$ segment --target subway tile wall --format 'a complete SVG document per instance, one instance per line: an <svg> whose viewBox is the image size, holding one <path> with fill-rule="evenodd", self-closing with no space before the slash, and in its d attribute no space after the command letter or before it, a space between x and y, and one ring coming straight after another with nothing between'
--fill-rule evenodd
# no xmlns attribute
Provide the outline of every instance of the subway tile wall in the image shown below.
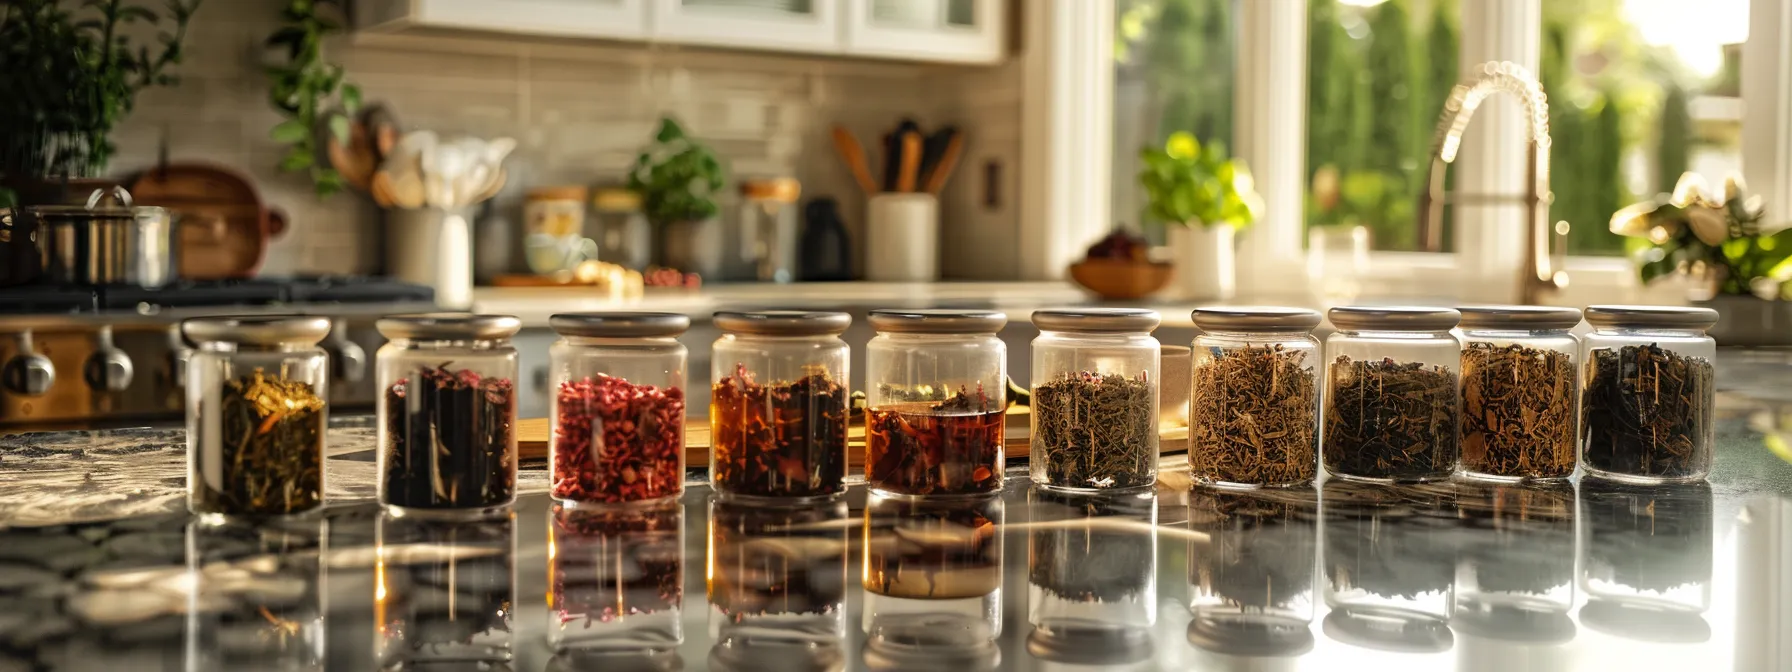
<svg viewBox="0 0 1792 672"><path fill-rule="evenodd" d="M368 101L389 106L407 128L517 138L520 148L506 163L511 179L478 226L503 226L520 220L523 195L530 186L617 183L664 113L672 114L717 150L734 177L792 175L803 183L804 197L837 197L856 241L862 239L864 199L835 154L828 129L842 123L870 147L906 114L928 126L956 124L968 134L964 158L942 198L942 270L948 278L1001 279L1017 275L1020 67L1016 58L995 67L959 67L683 49L663 46L452 34L344 35L329 45L329 57L343 64ZM292 225L274 244L263 273L372 273L380 271L380 211L366 196L349 192L318 201L303 176L280 173L276 167L285 150L267 136L280 117L267 101L261 42L277 28L279 2L206 2L191 25L179 87L147 90L115 137L120 149L112 169L121 175L153 166L164 147L170 159L207 161L241 169L259 183L264 201L285 210ZM500 255L512 270L521 270L520 237L512 232L476 231L481 253ZM732 202L724 202L724 215L732 222Z"/></svg>

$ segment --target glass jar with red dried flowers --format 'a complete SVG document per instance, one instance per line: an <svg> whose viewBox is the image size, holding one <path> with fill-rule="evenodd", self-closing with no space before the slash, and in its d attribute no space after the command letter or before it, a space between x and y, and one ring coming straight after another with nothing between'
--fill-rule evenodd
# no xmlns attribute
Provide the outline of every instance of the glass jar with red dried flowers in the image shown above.
<svg viewBox="0 0 1792 672"><path fill-rule="evenodd" d="M683 492L685 468L685 387L688 351L677 339L689 328L690 319L682 314L661 313L596 312L553 315L549 325L562 337L550 349L553 391L550 401L551 432L550 443L551 496L558 501L574 503L620 503L653 501L675 498Z"/></svg>
<svg viewBox="0 0 1792 672"><path fill-rule="evenodd" d="M710 417L712 444L710 471L712 487L723 495L758 499L808 499L834 496L844 492L849 404L848 387L849 348L839 335L852 323L849 315L837 312L764 311L715 313L714 325L724 333L713 345Z"/></svg>
<svg viewBox="0 0 1792 672"><path fill-rule="evenodd" d="M377 354L378 400L378 492L381 503L413 514L458 516L491 513L514 502L517 476L516 393L517 354L510 340L521 327L519 319L509 316L442 313L387 317L376 321L376 327L389 341Z"/></svg>
<svg viewBox="0 0 1792 672"><path fill-rule="evenodd" d="M1003 312L973 310L872 310L868 320L878 333L867 346L867 438L866 479L870 488L882 495L902 497L972 495L998 492L1003 484L1004 419L1006 404L1006 349L997 334L1007 322Z"/></svg>

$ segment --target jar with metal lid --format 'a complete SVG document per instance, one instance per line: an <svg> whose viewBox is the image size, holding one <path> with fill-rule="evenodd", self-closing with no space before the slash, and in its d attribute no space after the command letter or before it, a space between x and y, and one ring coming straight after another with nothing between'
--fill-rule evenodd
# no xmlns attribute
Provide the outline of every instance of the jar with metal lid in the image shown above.
<svg viewBox="0 0 1792 672"><path fill-rule="evenodd" d="M1704 480L1710 468L1714 438L1714 381L1715 341L1705 332L1719 320L1716 311L1706 308L1602 305L1588 307L1585 318L1595 331L1585 337L1581 403L1581 461L1590 475L1643 484Z"/></svg>
<svg viewBox="0 0 1792 672"><path fill-rule="evenodd" d="M743 180L740 184L741 201L739 215L739 225L743 241L742 259L754 265L754 277L761 282L787 283L794 281L798 238L798 211L795 205L801 191L800 184L795 178L777 177L773 178Z"/></svg>
<svg viewBox="0 0 1792 672"><path fill-rule="evenodd" d="M1125 489L1148 489L1155 486L1158 456L1158 399L1161 365L1160 345L1151 333L1162 321L1157 311L1129 308L1066 308L1034 311L1031 322L1042 332L1032 343L1031 481L1049 489L1088 492Z"/></svg>
<svg viewBox="0 0 1792 672"><path fill-rule="evenodd" d="M871 310L868 320L878 333L867 345L867 438L866 481L879 494L898 496L973 495L999 491L1003 484L1003 447L1006 398L1006 349L997 333L1006 323L1005 314L993 311L940 309L908 310Z"/></svg>
<svg viewBox="0 0 1792 672"><path fill-rule="evenodd" d="M1415 482L1449 477L1457 469L1460 414L1458 379L1461 345L1452 332L1461 317L1455 309L1415 307L1340 307L1329 310L1328 317L1338 330L1326 340L1325 410L1321 446L1323 462L1329 474L1344 478L1388 482Z"/></svg>
<svg viewBox="0 0 1792 672"><path fill-rule="evenodd" d="M515 500L517 460L515 377L519 363L511 339L520 328L520 320L510 316L441 313L385 317L376 322L377 330L390 341L377 353L379 501L404 513L435 514L481 514L509 505Z"/></svg>
<svg viewBox="0 0 1792 672"><path fill-rule="evenodd" d="M1202 333L1195 338L1192 349L1188 457L1192 477L1204 483L1229 486L1293 486L1311 483L1318 467L1319 395L1317 376L1320 361L1318 341L1310 333L1322 320L1316 311L1278 307L1209 307L1194 310L1191 318Z"/></svg>
<svg viewBox="0 0 1792 672"><path fill-rule="evenodd" d="M188 507L195 515L224 517L297 514L321 508L325 496L324 460L328 378L328 358L318 344L332 328L328 318L299 316L193 318L182 323L183 335L198 347L187 362Z"/></svg>
<svg viewBox="0 0 1792 672"><path fill-rule="evenodd" d="M553 315L549 325L562 337L549 349L554 390L549 409L554 425L550 440L551 497L565 503L644 502L675 498L684 491L687 348L676 339L690 327L689 317L670 313L593 312Z"/></svg>
<svg viewBox="0 0 1792 672"><path fill-rule="evenodd" d="M1468 476L1491 479L1562 480L1572 475L1576 462L1576 377L1580 343L1569 331L1581 321L1581 311L1575 308L1527 306L1473 306L1458 308L1462 316L1458 334L1463 344L1460 363L1462 416L1461 435L1461 471Z"/></svg>
<svg viewBox="0 0 1792 672"><path fill-rule="evenodd" d="M710 423L712 443L710 469L712 487L722 495L769 499L802 499L833 496L844 492L849 408L849 347L839 336L852 322L847 313L790 311L724 312L714 314L714 325L723 332L712 348Z"/></svg>

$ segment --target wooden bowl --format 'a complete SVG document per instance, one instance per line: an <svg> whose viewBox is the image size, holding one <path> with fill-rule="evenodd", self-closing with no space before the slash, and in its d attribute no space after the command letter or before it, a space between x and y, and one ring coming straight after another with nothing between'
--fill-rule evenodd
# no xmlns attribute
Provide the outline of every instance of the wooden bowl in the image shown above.
<svg viewBox="0 0 1792 672"><path fill-rule="evenodd" d="M1071 265L1069 269L1072 279L1079 285L1106 299L1136 299L1150 295L1166 287L1173 277L1173 265L1167 262L1146 262L1112 259L1087 259Z"/></svg>

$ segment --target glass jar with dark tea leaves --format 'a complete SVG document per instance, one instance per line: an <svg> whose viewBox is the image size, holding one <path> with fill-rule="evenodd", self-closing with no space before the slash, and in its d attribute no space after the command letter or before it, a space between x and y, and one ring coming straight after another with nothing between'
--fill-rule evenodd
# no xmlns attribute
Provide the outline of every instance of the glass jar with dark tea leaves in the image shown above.
<svg viewBox="0 0 1792 672"><path fill-rule="evenodd" d="M323 317L265 316L188 319L181 325L184 336L198 347L187 363L186 403L188 436L188 506L192 513L208 516L260 516L297 514L320 509L325 499L324 457L328 378L326 353L316 345L330 332L331 322Z"/></svg>
<svg viewBox="0 0 1792 672"><path fill-rule="evenodd" d="M1472 306L1460 308L1462 425L1461 430L1461 470L1467 476L1501 480L1563 480L1572 475L1575 467L1576 408L1574 394L1580 343L1569 331L1581 320L1581 312L1576 308L1524 306Z"/></svg>
<svg viewBox="0 0 1792 672"><path fill-rule="evenodd" d="M376 327L389 341L377 354L379 448L378 457L380 502L416 514L475 515L512 504L516 492L517 442L515 434L517 354L509 339L521 328L516 317L443 313L387 317L376 321Z"/></svg>
<svg viewBox="0 0 1792 672"><path fill-rule="evenodd" d="M1042 333L1032 343L1031 479L1044 488L1084 492L1149 488L1155 484L1158 458L1158 399L1161 366L1160 343L1150 335L1161 320L1156 311L1126 308L1068 308L1036 311L1031 318Z"/></svg>
<svg viewBox="0 0 1792 672"><path fill-rule="evenodd" d="M866 481L871 489L887 496L932 496L977 495L998 492L1003 483L1006 388L1006 346L996 334L1007 323L1003 313L992 311L932 309L927 310L872 310L868 319L878 333L866 348L868 388Z"/></svg>
<svg viewBox="0 0 1792 672"><path fill-rule="evenodd" d="M1196 309L1191 316L1202 333L1193 341L1188 459L1193 477L1205 483L1229 486L1290 486L1310 484L1318 467L1318 389L1319 344L1310 331L1321 322L1317 311L1271 307L1212 307Z"/></svg>
<svg viewBox="0 0 1792 672"><path fill-rule="evenodd" d="M1415 482L1447 478L1458 468L1460 408L1458 389L1461 344L1451 332L1461 319L1455 309L1410 307L1340 307L1329 310L1328 317L1338 331L1326 339L1326 381L1321 449L1324 467L1332 476L1378 482Z"/></svg>
<svg viewBox="0 0 1792 672"><path fill-rule="evenodd" d="M852 322L847 313L788 311L734 312L717 312L713 322L723 333L712 348L711 433L711 483L722 495L766 499L805 499L838 495L844 491L849 405L849 347L839 336Z"/></svg>
<svg viewBox="0 0 1792 672"><path fill-rule="evenodd" d="M558 501L577 503L612 503L669 500L684 492L687 349L677 339L689 328L689 318L680 314L604 312L552 315L550 325L561 337L550 349L552 384L549 413L553 426L550 442L550 495Z"/></svg>
<svg viewBox="0 0 1792 672"><path fill-rule="evenodd" d="M1715 341L1705 333L1718 320L1718 313L1706 308L1644 306L1591 306L1585 318L1595 331L1585 337L1581 400L1581 460L1589 475L1642 484L1701 481L1709 473L1714 439L1714 381Z"/></svg>

